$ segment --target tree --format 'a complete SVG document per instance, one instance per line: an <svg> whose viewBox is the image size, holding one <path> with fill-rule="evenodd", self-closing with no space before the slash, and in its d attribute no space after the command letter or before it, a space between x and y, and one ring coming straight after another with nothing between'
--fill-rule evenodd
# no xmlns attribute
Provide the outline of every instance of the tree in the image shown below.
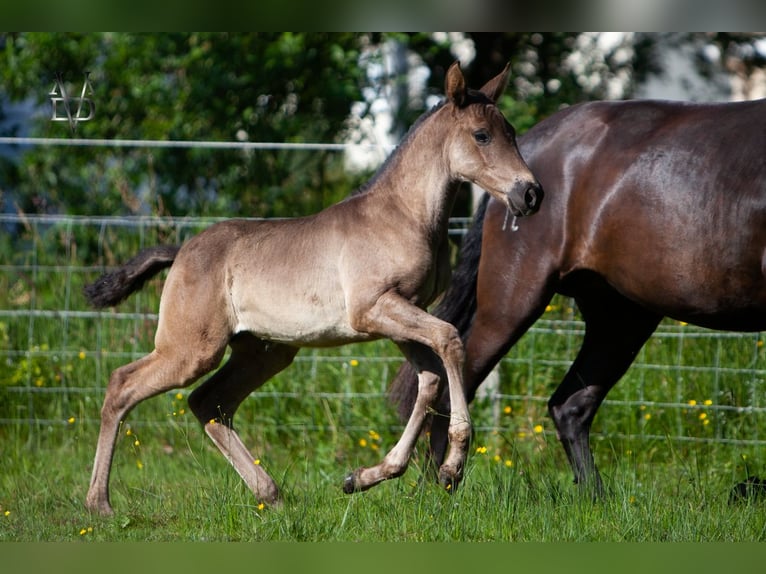
<svg viewBox="0 0 766 574"><path fill-rule="evenodd" d="M215 34L64 34L9 34L1 39L0 68L7 98L18 100L34 98L41 109L34 122L31 135L68 138L66 123L51 123L48 96L58 72L78 90L85 70L89 71L97 113L92 121L78 123L76 136L88 138L302 142L331 142L341 139L352 103L361 99L362 71L357 64L364 34ZM35 147L25 154L16 174L5 173L6 184L14 185L15 198L22 210L101 214L138 213L275 216L312 212L346 195L355 182L340 176L342 159L337 152L266 151L71 147Z"/></svg>

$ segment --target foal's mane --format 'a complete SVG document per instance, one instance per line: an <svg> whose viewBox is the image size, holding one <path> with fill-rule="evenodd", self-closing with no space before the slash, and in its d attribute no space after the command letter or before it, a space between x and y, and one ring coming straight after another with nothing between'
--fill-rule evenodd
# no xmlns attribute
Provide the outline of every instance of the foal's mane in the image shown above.
<svg viewBox="0 0 766 574"><path fill-rule="evenodd" d="M353 191L351 195L359 195L364 193L374 186L375 183L381 179L383 174L396 162L396 158L398 158L409 145L415 133L425 121L446 104L446 99L434 105L430 110L425 112L413 123L404 136L369 180Z"/></svg>

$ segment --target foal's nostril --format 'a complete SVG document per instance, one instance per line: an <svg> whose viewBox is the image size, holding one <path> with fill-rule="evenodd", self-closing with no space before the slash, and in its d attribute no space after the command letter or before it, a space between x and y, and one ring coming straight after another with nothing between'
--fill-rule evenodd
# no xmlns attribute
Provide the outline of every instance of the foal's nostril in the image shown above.
<svg viewBox="0 0 766 574"><path fill-rule="evenodd" d="M533 209L538 208L541 201L543 197L543 191L540 185L536 183L532 184L531 183L525 192L524 199L525 203L528 208Z"/></svg>

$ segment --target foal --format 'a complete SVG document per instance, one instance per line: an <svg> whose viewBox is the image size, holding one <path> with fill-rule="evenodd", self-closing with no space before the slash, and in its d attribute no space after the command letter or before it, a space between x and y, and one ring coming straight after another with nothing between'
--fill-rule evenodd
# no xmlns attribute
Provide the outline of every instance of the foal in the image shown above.
<svg viewBox="0 0 766 574"><path fill-rule="evenodd" d="M344 492L362 491L404 472L431 403L435 400L441 379L445 373L452 405L448 438L452 447L439 473L443 485L457 485L462 476L471 427L462 387L463 347L455 327L423 311L442 290L450 272L446 240L448 220L459 180L472 181L488 191L517 216L535 213L543 196L541 188L518 153L513 130L494 104L508 83L509 67L478 91L466 89L460 66L455 62L445 76L446 101L424 115L374 177L356 194L314 215L298 219L263 221L230 220L212 226L180 247L157 247L143 251L126 264L86 288L86 295L96 308L117 304L163 268L171 266L161 298L154 350L143 358L115 370L111 375L101 414L101 426L86 506L102 514L111 514L108 481L119 424L137 403L170 389L187 386L218 366L228 345L232 349L229 361L190 395L189 405L209 436L260 501L273 504L280 499L276 483L254 460L231 424L238 406L249 394L290 364L300 347L322 347L385 338L393 340L418 370L418 398L400 439L379 465L355 470L344 481Z"/></svg>

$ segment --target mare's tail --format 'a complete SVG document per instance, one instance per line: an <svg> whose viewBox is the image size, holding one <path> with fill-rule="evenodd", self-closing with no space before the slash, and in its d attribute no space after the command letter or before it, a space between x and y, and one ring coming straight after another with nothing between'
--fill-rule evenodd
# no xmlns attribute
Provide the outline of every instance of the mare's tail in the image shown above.
<svg viewBox="0 0 766 574"><path fill-rule="evenodd" d="M170 266L177 256L180 246L158 246L143 250L121 267L111 272L105 274L93 283L84 287L84 293L90 304L97 309L116 305L141 288L145 282L161 270Z"/></svg>
<svg viewBox="0 0 766 574"><path fill-rule="evenodd" d="M473 320L476 309L476 294L478 266L481 249L483 223L489 198L485 192L474 216L474 220L462 243L458 263L452 275L450 284L439 303L432 312L432 314L454 325L464 340ZM388 392L390 401L396 406L399 415L405 422L409 417L417 395L417 374L409 362L405 362L400 368L390 385Z"/></svg>

